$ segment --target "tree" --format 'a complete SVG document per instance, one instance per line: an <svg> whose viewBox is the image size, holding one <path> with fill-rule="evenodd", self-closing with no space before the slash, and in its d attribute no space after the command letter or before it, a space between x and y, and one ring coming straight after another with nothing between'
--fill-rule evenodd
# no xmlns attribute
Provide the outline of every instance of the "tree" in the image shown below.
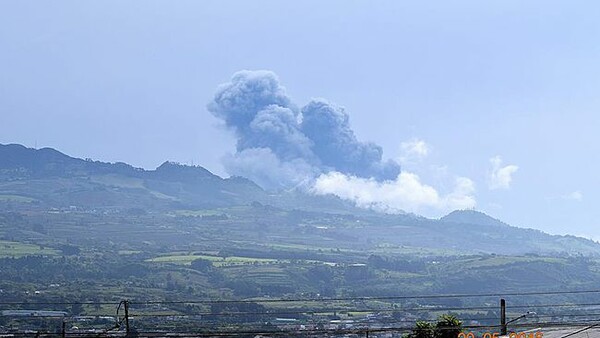
<svg viewBox="0 0 600 338"><path fill-rule="evenodd" d="M435 327L435 338L457 338L459 333L462 331L462 322L455 316L449 314L439 315Z"/></svg>
<svg viewBox="0 0 600 338"><path fill-rule="evenodd" d="M73 303L71 306L71 308L70 313L73 315L79 315L83 313L84 312L84 308L82 304L80 303Z"/></svg>
<svg viewBox="0 0 600 338"><path fill-rule="evenodd" d="M412 330L410 334L408 334L408 338L434 338L435 336L434 328L433 324L425 321L417 321L414 328Z"/></svg>
<svg viewBox="0 0 600 338"><path fill-rule="evenodd" d="M457 338L459 333L462 331L462 322L457 317L447 314L439 316L435 325L426 321L417 321L414 328L412 330L407 336L407 338Z"/></svg>
<svg viewBox="0 0 600 338"><path fill-rule="evenodd" d="M200 259L196 259L191 262L191 268L200 271L205 272L210 271L213 267L213 263L209 260L198 258Z"/></svg>

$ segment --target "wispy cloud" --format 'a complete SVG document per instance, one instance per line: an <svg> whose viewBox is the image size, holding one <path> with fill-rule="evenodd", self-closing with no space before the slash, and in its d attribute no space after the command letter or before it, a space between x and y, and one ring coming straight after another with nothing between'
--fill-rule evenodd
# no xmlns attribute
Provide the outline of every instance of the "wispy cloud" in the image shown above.
<svg viewBox="0 0 600 338"><path fill-rule="evenodd" d="M420 139L414 139L400 143L400 155L399 159L402 164L418 162L422 160L430 154L431 148L426 142Z"/></svg>
<svg viewBox="0 0 600 338"><path fill-rule="evenodd" d="M581 191L577 190L567 194L563 195L562 198L568 200L578 201L582 201L583 199L583 194Z"/></svg>
<svg viewBox="0 0 600 338"><path fill-rule="evenodd" d="M512 177L514 173L518 171L519 167L513 164L503 166L503 161L500 156L496 156L492 158L491 157L490 161L492 168L488 175L488 186L490 190L505 189L505 190L510 188L512 181Z"/></svg>
<svg viewBox="0 0 600 338"><path fill-rule="evenodd" d="M341 198L354 201L357 206L393 213L404 212L412 212L431 216L457 209L466 209L475 207L476 201L474 196L475 186L473 181L464 177L456 177L453 191L445 195L441 195L435 188L422 182L418 175L403 170L395 180L380 182L373 179L366 179L348 175L338 172L332 172L320 175L315 182L313 189L316 194L333 194Z"/></svg>

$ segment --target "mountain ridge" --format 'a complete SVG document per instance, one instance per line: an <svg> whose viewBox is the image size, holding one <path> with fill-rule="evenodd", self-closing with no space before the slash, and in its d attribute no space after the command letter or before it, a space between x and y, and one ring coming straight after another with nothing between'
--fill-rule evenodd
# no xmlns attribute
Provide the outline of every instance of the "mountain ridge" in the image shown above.
<svg viewBox="0 0 600 338"><path fill-rule="evenodd" d="M115 210L142 209L150 212L169 213L183 211L194 214L199 210L236 217L237 207L250 208L260 213L267 206L268 213L290 214L292 229L312 229L313 224L326 224L325 228L335 227L337 236L354 237L374 242L389 241L394 245L431 248L444 247L455 251L492 253L496 252L519 253L558 252L600 255L600 244L580 237L550 235L538 230L514 227L481 212L472 210L456 210L437 220L409 214L390 215L359 208L334 196L317 196L296 191L288 192L268 192L246 178L234 176L223 178L200 166L188 166L168 161L153 170L137 168L123 162L111 163L74 158L52 148L36 149L13 144L0 146L0 209L26 210L76 207L85 210Z"/></svg>
<svg viewBox="0 0 600 338"><path fill-rule="evenodd" d="M294 192L280 193L274 198L272 193L266 191L249 179L237 176L223 178L200 166L190 166L167 160L153 170L138 168L122 162L110 163L72 157L52 148L35 149L16 144L0 144L0 181L11 182L33 180L37 183L56 183L56 179L65 179L73 181L73 189L94 191L109 188L108 196L117 187L121 193L139 193L145 190L150 193L137 203L135 200L127 199L127 203L132 203L136 208L154 198L153 207L171 208L175 205L190 207L212 207L250 204L255 201L262 203L289 206L298 200L310 204L312 208L321 209L332 206L336 209L354 209L349 203L333 196L312 196L308 199ZM80 199L78 203L85 203L86 199ZM35 193L31 198L40 199ZM76 202L72 201L66 204L71 205ZM85 207L94 207L90 204Z"/></svg>

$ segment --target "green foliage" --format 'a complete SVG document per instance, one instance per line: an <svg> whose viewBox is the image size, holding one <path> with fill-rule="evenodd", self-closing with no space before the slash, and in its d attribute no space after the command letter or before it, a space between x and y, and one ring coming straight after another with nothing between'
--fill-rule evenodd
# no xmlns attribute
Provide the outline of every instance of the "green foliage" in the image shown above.
<svg viewBox="0 0 600 338"><path fill-rule="evenodd" d="M444 314L439 316L436 323L435 328L435 338L457 338L459 333L462 331L462 323L457 317L448 314Z"/></svg>
<svg viewBox="0 0 600 338"><path fill-rule="evenodd" d="M433 324L429 322L425 321L417 321L414 328L412 330L410 334L408 334L408 338L434 338L435 336L435 328Z"/></svg>
<svg viewBox="0 0 600 338"><path fill-rule="evenodd" d="M580 238L548 235L537 231L509 227L482 214L457 212L440 220L430 220L412 216L379 214L299 193L265 193L250 182L240 179L222 179L200 168L188 168L169 163L154 171L144 171L121 165L74 161L68 165L45 166L0 172L0 289L4 301L37 303L76 299L96 302L79 307L62 306L56 309L75 314L114 315L114 306L105 304L125 298L141 301L207 299L226 300L252 298L258 300L253 309L188 308L187 304L133 309L162 315L204 313L220 314L239 311L306 311L327 318L316 303L274 305L259 300L278 298L361 297L456 293L482 293L501 290L524 291L554 289L558 283L566 289L592 289L600 284L600 263L595 256L573 256L572 251L600 254L600 245ZM423 312L407 314L402 308L425 306L469 306L473 300L416 300L413 305L382 302L365 304L353 302L337 304L357 321L368 314L363 309L376 316L378 309L398 309L393 315L399 323ZM458 318L444 315L436 323L418 322L411 338L455 338L462 326ZM221 315L202 319L212 323L235 323L239 318ZM273 316L246 316L243 321L266 324ZM14 196L25 196L34 200L30 203ZM464 318L474 317L472 313L459 313ZM72 161L55 153L61 161Z"/></svg>
<svg viewBox="0 0 600 338"><path fill-rule="evenodd" d="M19 145L0 145L0 208L22 210L37 209L47 211L53 208L55 213L84 211L96 217L106 210L135 218L165 212L215 224L232 224L247 225L257 234L268 234L279 225L288 227L288 231L299 225L303 226L305 234L318 234L333 239L328 248L344 248L349 241L369 247L385 248L387 252L407 250L443 250L458 253L493 252L509 254L542 253L569 253L600 254L600 245L590 240L571 236L554 236L535 230L512 227L487 215L472 211L456 211L439 220L429 220L407 215L392 215L378 214L354 207L332 196L318 196L296 192L266 192L251 181L238 177L222 178L201 167L167 162L155 170L137 169L124 163L104 163L73 158L52 149L28 149ZM420 268L418 262L379 255L371 263L388 270L409 271ZM37 225L36 231L44 233L49 227ZM80 226L89 226L88 220L81 220ZM335 236L331 236L329 229L335 230Z"/></svg>
<svg viewBox="0 0 600 338"><path fill-rule="evenodd" d="M196 259L191 262L191 268L202 272L206 272L212 270L213 266L213 265L212 261L204 259L198 258L200 259Z"/></svg>
<svg viewBox="0 0 600 338"><path fill-rule="evenodd" d="M407 336L407 338L456 338L462 330L462 322L455 316L448 314L444 314L439 316L435 324L425 321L417 321L415 326Z"/></svg>
<svg viewBox="0 0 600 338"><path fill-rule="evenodd" d="M21 242L8 241L0 240L0 257L23 257L33 255L42 255L53 256L58 254L57 250L45 247L40 245L30 244L25 243Z"/></svg>

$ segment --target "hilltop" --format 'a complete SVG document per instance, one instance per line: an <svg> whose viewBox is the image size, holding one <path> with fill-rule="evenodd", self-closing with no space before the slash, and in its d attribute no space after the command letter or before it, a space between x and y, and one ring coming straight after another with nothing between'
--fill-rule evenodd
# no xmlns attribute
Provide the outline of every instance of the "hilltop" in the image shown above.
<svg viewBox="0 0 600 338"><path fill-rule="evenodd" d="M441 218L440 220L444 222L470 224L486 226L493 227L508 227L509 225L482 212L477 211L473 210L456 210Z"/></svg>

